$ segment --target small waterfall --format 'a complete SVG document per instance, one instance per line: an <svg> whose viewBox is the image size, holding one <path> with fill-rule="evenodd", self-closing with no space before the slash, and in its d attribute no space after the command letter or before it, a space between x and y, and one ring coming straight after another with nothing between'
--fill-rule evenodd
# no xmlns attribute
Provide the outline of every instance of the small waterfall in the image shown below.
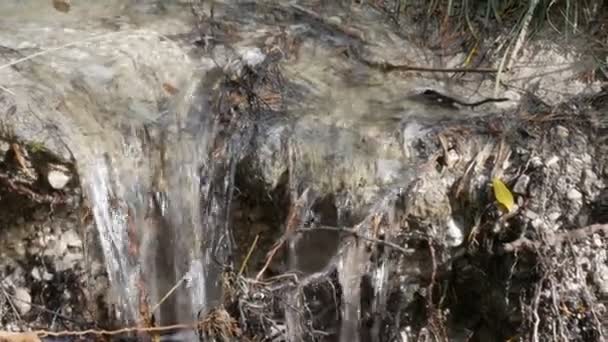
<svg viewBox="0 0 608 342"><path fill-rule="evenodd" d="M212 113L209 104L210 87L222 73L216 73L214 78L207 72L185 86L181 94L157 122L132 123L132 129L122 130L117 143L97 146L102 152L93 153L89 148L87 162L79 167L85 191L92 209L111 282L119 305L120 318L126 321L140 321L153 313L157 322L168 323L193 321L220 296L221 284L206 279L218 279L233 239L228 232L228 220L236 165L245 142L252 137L251 126L243 127L244 121L234 116L228 125L219 124L219 114Z"/></svg>

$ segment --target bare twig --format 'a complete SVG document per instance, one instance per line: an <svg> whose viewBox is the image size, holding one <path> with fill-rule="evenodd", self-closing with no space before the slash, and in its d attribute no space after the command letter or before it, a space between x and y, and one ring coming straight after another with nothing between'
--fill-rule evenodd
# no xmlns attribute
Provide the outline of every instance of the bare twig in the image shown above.
<svg viewBox="0 0 608 342"><path fill-rule="evenodd" d="M34 333L41 337L53 337L72 336L101 335L113 336L116 335L134 332L145 332L149 333L170 331L175 330L181 330L196 329L199 325L198 321L188 324L179 324L157 327L130 327L113 330L102 330L90 329L82 331L65 331L55 332L43 330L34 331Z"/></svg>
<svg viewBox="0 0 608 342"><path fill-rule="evenodd" d="M9 303L16 316L21 323L22 319L18 311L11 300L11 298L14 296L9 296L9 295L5 289L4 286L0 286L0 288L3 293L5 297Z"/></svg>
<svg viewBox="0 0 608 342"><path fill-rule="evenodd" d="M241 266L237 275L238 276L240 277L242 274L247 264L256 245L259 238L259 233L255 238L252 244L249 249L247 254Z"/></svg>
<svg viewBox="0 0 608 342"><path fill-rule="evenodd" d="M521 28L509 61L507 64L507 70L509 70L513 64L525 40L526 34L527 36L529 26L533 16L535 10L540 0L532 0L529 4L528 10L522 22Z"/></svg>
<svg viewBox="0 0 608 342"><path fill-rule="evenodd" d="M182 277L163 297L158 303L153 306L150 312L150 313L154 313L158 308L174 291L182 284L185 279L185 277Z"/></svg>
<svg viewBox="0 0 608 342"><path fill-rule="evenodd" d="M404 248L394 243L384 240L368 237L361 234L355 231L351 228L340 227L320 226L311 228L299 229L298 232L303 232L315 230L322 230L340 232L352 235L353 236L358 239L365 240L371 242L389 247L407 255L412 254L411 252Z"/></svg>
<svg viewBox="0 0 608 342"><path fill-rule="evenodd" d="M45 307L17 297L8 293L4 291L5 294L9 297L16 301L26 303L33 307L50 314L53 314L55 319L55 317L80 325L86 325L86 323L82 321L79 321L63 315L59 314L59 311L54 311L49 309Z"/></svg>
<svg viewBox="0 0 608 342"><path fill-rule="evenodd" d="M507 243L502 246L502 251L508 253L524 249L533 250L540 248L542 246L555 246L567 240L575 241L583 239L593 234L603 232L604 234L608 234L608 224L594 224L592 225L565 232L558 234L552 234L545 238L544 241L537 241L531 240L523 236L511 242Z"/></svg>
<svg viewBox="0 0 608 342"><path fill-rule="evenodd" d="M309 201L308 197L310 192L310 188L306 188L300 196L296 199L291 207L286 223L284 233L267 255L266 263L258 273L255 279L259 280L271 263L275 255L278 251L285 243L285 242L291 238L293 234L301 224L303 214L305 209L309 206Z"/></svg>
<svg viewBox="0 0 608 342"><path fill-rule="evenodd" d="M440 68L426 67L403 64L395 64L385 61L373 61L360 57L358 59L364 64L371 68L379 70L384 73L388 73L396 71L438 72L445 73L496 73L498 69L492 68Z"/></svg>

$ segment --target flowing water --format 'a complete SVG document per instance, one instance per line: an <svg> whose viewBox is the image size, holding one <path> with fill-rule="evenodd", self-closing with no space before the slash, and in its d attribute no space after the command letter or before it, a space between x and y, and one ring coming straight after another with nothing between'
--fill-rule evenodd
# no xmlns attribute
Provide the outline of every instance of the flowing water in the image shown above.
<svg viewBox="0 0 608 342"><path fill-rule="evenodd" d="M217 59L193 57L163 35L191 27L181 20L188 11L164 9L160 17L146 0L134 15L124 17L132 8L115 1L97 9L74 6L77 17L62 16L48 8L34 12L34 0L29 7L12 1L0 6L0 10L30 21L22 26L42 32L36 39L3 23L8 35L1 36L9 47L57 47L76 40L84 41L21 65L29 70L30 79L17 73L8 76L7 86L28 102L40 92L40 100L29 107L44 114L64 136L78 165L80 178L96 224L108 274L124 321L139 321L152 310L158 323L190 321L220 300L220 271L233 247L229 222L237 164L248 152L255 130L252 121L233 116L222 124L210 105L222 72L215 68ZM423 106L404 97L405 92L425 83L369 70L361 72L362 66L337 53L345 38L337 36L320 36L308 22L286 22L283 27L267 23L266 13L247 10L251 5L240 9L241 16L227 19L237 24L241 48L258 45L284 30L304 37L297 57L281 64L285 77L304 99L290 101L285 120L265 128L269 132L287 132L289 155L278 168L270 165L268 175L259 176L274 185L282 167L289 169L292 198L298 198L298 191L309 185L317 194L349 192L348 200L337 204L339 226L370 220L368 213L390 213L391 204L379 195L386 189L406 186L411 178L414 160L408 152L407 139L421 132L414 124L401 131L401 124L414 117L427 119L440 112L428 113ZM357 341L360 315L358 281L367 270L365 266L369 257L363 247L352 244L338 262L339 279L343 289L341 341ZM384 289L388 273L386 261L373 273L377 311L386 303ZM375 32L377 17L362 19L376 37L379 47L397 38ZM377 48L388 55L400 55L405 51ZM108 35L113 35L86 42L90 34ZM232 9L219 7L217 14L230 15ZM295 340L300 332L292 331ZM166 294L171 294L157 307Z"/></svg>

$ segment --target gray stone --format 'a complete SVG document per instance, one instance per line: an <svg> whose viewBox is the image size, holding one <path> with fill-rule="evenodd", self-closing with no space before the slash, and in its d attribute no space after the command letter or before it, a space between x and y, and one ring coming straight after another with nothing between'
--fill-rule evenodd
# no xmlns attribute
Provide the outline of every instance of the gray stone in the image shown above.
<svg viewBox="0 0 608 342"><path fill-rule="evenodd" d="M67 253L61 260L56 263L56 266L58 271L62 271L73 268L80 262L84 259L83 254L81 253Z"/></svg>
<svg viewBox="0 0 608 342"><path fill-rule="evenodd" d="M328 18L327 17L327 22L333 25L341 25L342 23L342 19L340 17L336 16L332 16Z"/></svg>
<svg viewBox="0 0 608 342"><path fill-rule="evenodd" d="M451 247L455 247L461 245L464 240L464 236L463 229L457 223L453 218L450 218L447 223L446 244Z"/></svg>
<svg viewBox="0 0 608 342"><path fill-rule="evenodd" d="M555 130L556 134L561 138L567 138L569 135L569 131L566 127L559 125L555 127Z"/></svg>
<svg viewBox="0 0 608 342"><path fill-rule="evenodd" d="M518 194L526 194L528 185L530 180L530 177L524 174L519 177L513 188L513 191Z"/></svg>
<svg viewBox="0 0 608 342"><path fill-rule="evenodd" d="M67 247L75 247L82 248L83 244L83 243L80 237L76 231L70 229L62 234L61 240L64 242Z"/></svg>
<svg viewBox="0 0 608 342"><path fill-rule="evenodd" d="M31 309L31 296L28 289L19 287L14 290L14 299L13 303L18 312L22 315L27 314Z"/></svg>
<svg viewBox="0 0 608 342"><path fill-rule="evenodd" d="M60 239L56 240L53 240L49 241L48 248L44 251L44 255L54 257L59 257L63 256L63 255L67 249L67 246L63 240L64 239Z"/></svg>
<svg viewBox="0 0 608 342"><path fill-rule="evenodd" d="M530 220L534 220L538 218L538 214L535 212L531 210L526 210L524 214L525 216L526 217L530 219Z"/></svg>
<svg viewBox="0 0 608 342"><path fill-rule="evenodd" d="M33 278L38 281L40 281L42 278L41 273L38 267L34 267L30 273L32 277Z"/></svg>
<svg viewBox="0 0 608 342"><path fill-rule="evenodd" d="M554 155L546 160L545 164L547 167L551 167L557 164L560 158L559 157Z"/></svg>
<svg viewBox="0 0 608 342"><path fill-rule="evenodd" d="M561 213L559 212L553 212L548 215L548 219L553 222L555 222L561 217Z"/></svg>
<svg viewBox="0 0 608 342"><path fill-rule="evenodd" d="M573 188L569 190L567 194L567 198L573 201L577 201L581 199L582 199L582 193L576 189L574 188Z"/></svg>

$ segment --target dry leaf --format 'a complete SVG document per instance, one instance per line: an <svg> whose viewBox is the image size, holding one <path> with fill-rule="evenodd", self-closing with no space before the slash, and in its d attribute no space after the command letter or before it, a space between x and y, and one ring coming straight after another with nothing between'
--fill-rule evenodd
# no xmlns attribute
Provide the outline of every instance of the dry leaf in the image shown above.
<svg viewBox="0 0 608 342"><path fill-rule="evenodd" d="M171 95L175 95L178 91L178 89L169 83L166 83L166 82L162 84L163 89L168 93Z"/></svg>
<svg viewBox="0 0 608 342"><path fill-rule="evenodd" d="M33 179L36 179L36 176L28 169L26 160L20 147L17 143L13 143L12 142L11 147L13 151L17 162L27 176Z"/></svg>
<svg viewBox="0 0 608 342"><path fill-rule="evenodd" d="M58 11L64 13L68 13L71 7L70 0L53 0L53 7Z"/></svg>
<svg viewBox="0 0 608 342"><path fill-rule="evenodd" d="M498 178L494 178L492 182L495 196L497 202L501 204L509 212L511 212L514 206L514 200L513 196L511 192L504 183Z"/></svg>

